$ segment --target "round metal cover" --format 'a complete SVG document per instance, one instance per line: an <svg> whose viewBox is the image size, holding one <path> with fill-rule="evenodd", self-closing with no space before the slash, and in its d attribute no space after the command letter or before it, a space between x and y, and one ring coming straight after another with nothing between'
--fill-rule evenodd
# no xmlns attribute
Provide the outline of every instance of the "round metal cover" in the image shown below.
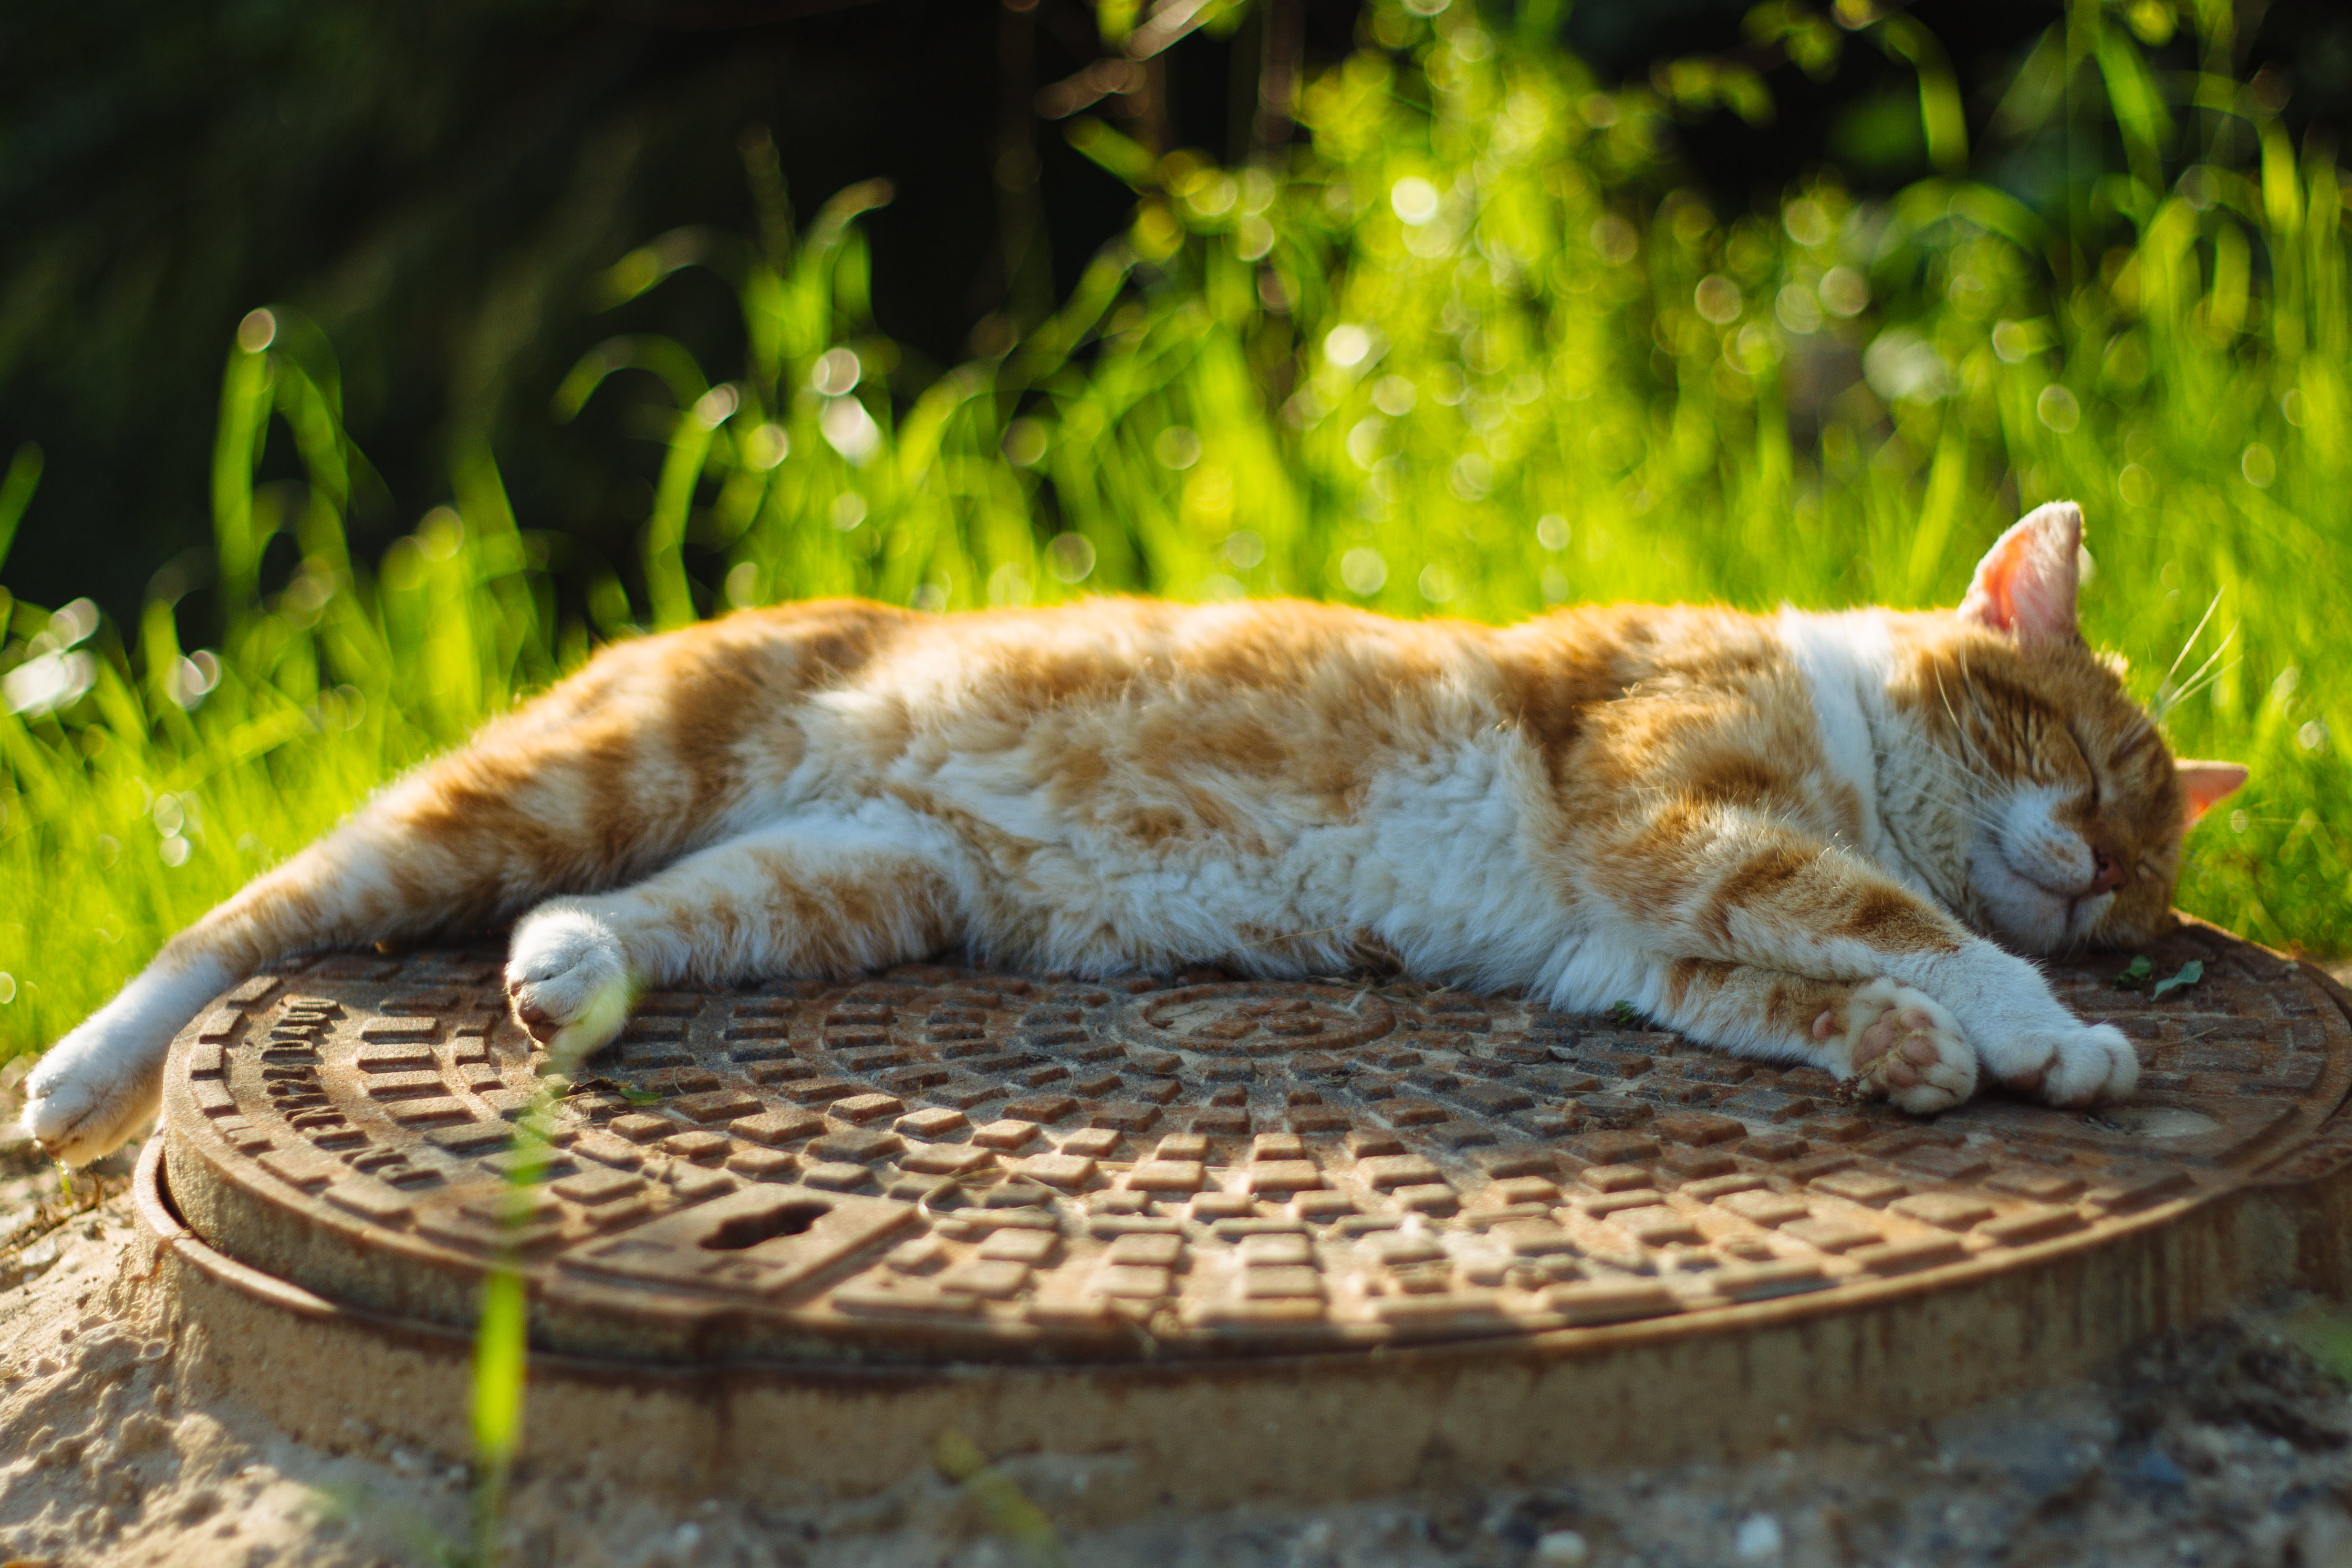
<svg viewBox="0 0 2352 1568"><path fill-rule="evenodd" d="M1106 983L919 964L862 980L645 995L618 1045L564 1082L507 1014L492 951L331 956L286 965L230 991L174 1045L165 1098L169 1190L193 1229L225 1253L338 1301L459 1325L470 1320L484 1270L515 1258L533 1293L533 1342L551 1350L672 1362L740 1356L864 1361L1168 1360L1548 1334L1670 1317L1688 1333L1801 1305L1823 1312L2096 1246L2105 1235L2283 1169L2352 1082L2352 1027L2317 973L2205 926L2187 925L2147 955L2158 977L2200 961L2204 977L2161 998L2116 988L2122 956L2058 962L2052 979L2077 1013L2119 1023L2142 1051L2142 1095L2130 1105L2072 1113L1992 1095L1930 1122L1843 1099L1825 1074L1735 1059L1622 1019L1579 1016L1412 983L1248 983L1210 974ZM514 1123L545 1095L556 1148L536 1181L515 1185Z"/></svg>

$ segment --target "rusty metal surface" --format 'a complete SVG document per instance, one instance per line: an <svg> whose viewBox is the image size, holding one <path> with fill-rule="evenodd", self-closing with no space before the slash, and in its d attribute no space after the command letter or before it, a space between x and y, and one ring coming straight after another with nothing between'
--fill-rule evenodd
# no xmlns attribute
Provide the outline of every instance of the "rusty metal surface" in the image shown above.
<svg viewBox="0 0 2352 1568"><path fill-rule="evenodd" d="M1412 985L1255 984L1205 975L1107 984L915 965L857 983L778 982L740 992L647 995L617 1048L562 1083L504 1012L494 953L327 956L237 987L176 1043L165 1092L171 1191L194 1229L223 1251L338 1301L453 1324L469 1320L482 1270L512 1248L534 1292L534 1339L548 1349L637 1358L1091 1363L1355 1350L1401 1343L1609 1340L1650 1324L1700 1334L1768 1312L1822 1312L2052 1260L2320 1156L2311 1134L2352 1087L2352 1026L2313 972L2206 927L2189 925L2150 953L2159 975L2200 957L2205 981L2158 1001L2110 988L2121 956L2055 965L2053 977L2076 1011L2117 1021L2141 1047L2144 1094L2134 1105L2083 1115L1991 1097L1928 1123L1841 1101L1824 1074L1735 1060L1635 1026ZM531 1186L509 1185L511 1124L551 1092L555 1159Z"/></svg>

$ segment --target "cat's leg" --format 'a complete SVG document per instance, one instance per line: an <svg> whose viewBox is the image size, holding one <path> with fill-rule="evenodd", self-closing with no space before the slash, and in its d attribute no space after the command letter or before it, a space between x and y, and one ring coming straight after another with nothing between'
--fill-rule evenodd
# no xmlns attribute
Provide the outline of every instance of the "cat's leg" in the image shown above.
<svg viewBox="0 0 2352 1568"><path fill-rule="evenodd" d="M925 956L959 937L962 922L953 883L943 869L952 850L910 818L899 822L789 821L748 832L690 855L636 884L595 896L554 898L535 908L516 926L506 977L516 1018L561 1059L577 1061L616 1036L638 989L690 981L722 982L778 975L841 976Z"/></svg>
<svg viewBox="0 0 2352 1568"><path fill-rule="evenodd" d="M397 784L333 832L250 883L176 936L121 991L47 1050L27 1079L22 1126L50 1155L79 1165L115 1149L155 1112L165 1055L174 1037L212 998L274 957L317 948L418 937L499 917L501 910L560 884L578 869L531 859L512 813L470 816L462 821L435 816L449 762Z"/></svg>
<svg viewBox="0 0 2352 1568"><path fill-rule="evenodd" d="M902 613L880 606L835 603L766 612L616 645L532 702L487 726L466 747L425 764L388 786L338 829L250 883L177 936L116 997L47 1051L28 1080L24 1127L51 1155L76 1165L109 1153L153 1112L171 1040L220 990L279 956L323 947L415 938L500 924L551 894L620 886L713 840L746 800L776 789L798 765L807 740L794 706L803 695L854 668L891 634Z"/></svg>
<svg viewBox="0 0 2352 1568"><path fill-rule="evenodd" d="M241 976L239 969L215 954L202 951L174 954L168 949L106 1004L48 1049L26 1080L26 1099L19 1121L24 1133L51 1156L71 1166L82 1165L113 1151L154 1114L160 1101L162 1067L171 1040L201 1009Z"/></svg>
<svg viewBox="0 0 2352 1568"><path fill-rule="evenodd" d="M454 905L462 902L450 883L435 879L431 849L416 845L381 801L339 830L247 885L169 942L118 994L47 1051L27 1078L22 1127L48 1155L69 1165L81 1165L112 1151L152 1115L159 1102L163 1063L173 1037L214 998L266 962L283 954L416 934L428 920L425 905L437 887Z"/></svg>
<svg viewBox="0 0 2352 1568"><path fill-rule="evenodd" d="M47 1050L26 1081L24 1130L54 1157L77 1166L111 1151L152 1114L159 1102L162 1067L173 1038L215 996L272 958L317 948L416 938L493 921L553 888L611 873L595 842L575 852L563 838L563 813L533 798L533 783L560 787L565 780L517 777L496 802L468 786L481 768L473 754L459 753L399 780L335 831L257 878L174 937L120 993Z"/></svg>
<svg viewBox="0 0 2352 1568"><path fill-rule="evenodd" d="M76 1166L110 1153L152 1116L159 1102L162 1069L172 1040L216 995L273 958L319 948L417 939L497 924L557 889L610 885L676 853L700 825L686 788L661 775L662 758L643 756L606 732L629 727L604 715L617 704L593 681L576 680L488 729L469 747L425 765L388 786L338 828L248 883L172 939L121 992L49 1048L27 1079L22 1128L51 1156Z"/></svg>
<svg viewBox="0 0 2352 1568"><path fill-rule="evenodd" d="M2079 1105L2127 1095L2136 1084L2138 1061L2126 1038L2110 1024L2083 1022L2066 1010L2033 964L1974 934L1947 912L1858 854L1744 810L1682 809L1671 821L1652 820L1611 847L1600 887L1624 938L1649 952L1734 964L1775 972L1858 982L1885 978L1931 998L1955 1019L1983 1068L2003 1082L2058 1104Z"/></svg>
<svg viewBox="0 0 2352 1568"><path fill-rule="evenodd" d="M1925 993L1885 975L1866 981L1827 980L1718 961L1684 959L1655 965L1638 1004L1651 1016L1691 1039L1748 1056L1807 1062L1913 1113L1934 1113L1965 1102L1978 1087L1978 1055L1950 1011Z"/></svg>

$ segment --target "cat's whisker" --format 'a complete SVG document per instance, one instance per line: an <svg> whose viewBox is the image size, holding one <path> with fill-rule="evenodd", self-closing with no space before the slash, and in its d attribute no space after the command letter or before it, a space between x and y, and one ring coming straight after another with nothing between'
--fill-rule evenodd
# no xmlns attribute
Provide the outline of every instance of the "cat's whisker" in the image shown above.
<svg viewBox="0 0 2352 1568"><path fill-rule="evenodd" d="M1998 838L2000 833L2000 824L1994 819L1969 811L1965 808L1941 803L1954 819L1960 822L1981 831L1989 836Z"/></svg>
<svg viewBox="0 0 2352 1568"><path fill-rule="evenodd" d="M1958 770L1958 765L1946 758L1929 754L1930 767L1948 770L1938 781L1950 794L1937 795L1923 787L1922 793L1937 803L1981 827L1997 831L2000 824L1989 805L1978 800L1969 786L1980 783L1974 776Z"/></svg>
<svg viewBox="0 0 2352 1568"><path fill-rule="evenodd" d="M1930 770L1912 781L1915 788L1925 789L1939 789L1945 791L1949 799L1954 801L1964 800L1969 797L1963 779L1948 773L1941 773Z"/></svg>
<svg viewBox="0 0 2352 1568"><path fill-rule="evenodd" d="M1965 802L1937 796L1923 790L1922 798L1963 820L1989 831L1998 831L2000 824L1998 820L1973 808Z"/></svg>
<svg viewBox="0 0 2352 1568"><path fill-rule="evenodd" d="M2228 664L2195 678L2174 695L2167 705L2168 712L2210 688L2240 666L2243 662L2242 658L2231 661Z"/></svg>
<svg viewBox="0 0 2352 1568"><path fill-rule="evenodd" d="M1979 812L1972 811L1956 802L1941 802L1956 816L1974 826L1983 829L1991 833L1998 833L2000 825L1998 820Z"/></svg>
<svg viewBox="0 0 2352 1568"><path fill-rule="evenodd" d="M1972 813L1996 821L1995 810L1987 791L1979 787L1980 781L1965 775L1955 775L1936 780L1948 793L1953 803L1961 806Z"/></svg>
<svg viewBox="0 0 2352 1568"><path fill-rule="evenodd" d="M1948 786L1948 792L1937 798L1944 806L1980 826L1997 830L2001 819L1993 806L1969 791Z"/></svg>
<svg viewBox="0 0 2352 1568"><path fill-rule="evenodd" d="M1945 759L1937 764L1947 769L1938 781L1947 793L1942 803L1976 824L1998 831L2001 821L1996 798L2006 792L2001 787L1992 784Z"/></svg>
<svg viewBox="0 0 2352 1568"><path fill-rule="evenodd" d="M2223 591L2217 591L2166 673L2157 685L2156 691L2159 697L2179 669L2218 608Z"/></svg>
<svg viewBox="0 0 2352 1568"><path fill-rule="evenodd" d="M1958 759L1940 752L1928 752L1919 759L1932 768L1937 769L1948 781L1969 787L1988 787L1989 781L1967 768Z"/></svg>
<svg viewBox="0 0 2352 1568"><path fill-rule="evenodd" d="M2214 666L2234 640L2240 628L2234 625L2207 658L2180 687L2168 694L2160 687L2150 706L2159 719L2242 661L2232 661L2230 665L2219 671L2214 671Z"/></svg>
<svg viewBox="0 0 2352 1568"><path fill-rule="evenodd" d="M1955 737L1969 754L1972 763L1982 766L1983 760L1967 727L1961 720L1946 688L1940 669L1935 672L1937 695L1952 725ZM1966 664L1964 656L1961 662L1962 674L1966 674Z"/></svg>

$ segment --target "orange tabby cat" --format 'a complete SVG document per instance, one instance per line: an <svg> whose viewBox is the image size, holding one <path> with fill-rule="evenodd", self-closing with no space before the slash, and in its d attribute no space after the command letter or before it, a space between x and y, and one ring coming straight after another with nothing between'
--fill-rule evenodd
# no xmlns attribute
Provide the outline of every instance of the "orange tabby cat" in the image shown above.
<svg viewBox="0 0 2352 1568"><path fill-rule="evenodd" d="M2020 952L2142 942L2166 925L2184 824L2244 779L2238 766L2174 762L2151 721L2076 632L2077 508L2055 503L2021 520L1992 548L1957 612L1743 614L1717 608L1572 607L1507 630L1286 601L1192 606L1128 600L943 617L842 601L761 611L617 646L459 751L395 781L341 828L209 913L38 1064L25 1125L55 1155L81 1163L112 1149L152 1113L167 1045L206 1001L266 960L299 950L465 929L517 916L507 979L517 1018L562 1056L606 1045L641 987L858 972L962 945L1010 963L1097 975L1208 960L1255 975L1322 975L1369 960L1585 1011L1626 999L1664 1025L1742 1054L1812 1062L1919 1113L1965 1101L1985 1071L2062 1105L2129 1093L2137 1061L2119 1030L2073 1018Z"/></svg>

